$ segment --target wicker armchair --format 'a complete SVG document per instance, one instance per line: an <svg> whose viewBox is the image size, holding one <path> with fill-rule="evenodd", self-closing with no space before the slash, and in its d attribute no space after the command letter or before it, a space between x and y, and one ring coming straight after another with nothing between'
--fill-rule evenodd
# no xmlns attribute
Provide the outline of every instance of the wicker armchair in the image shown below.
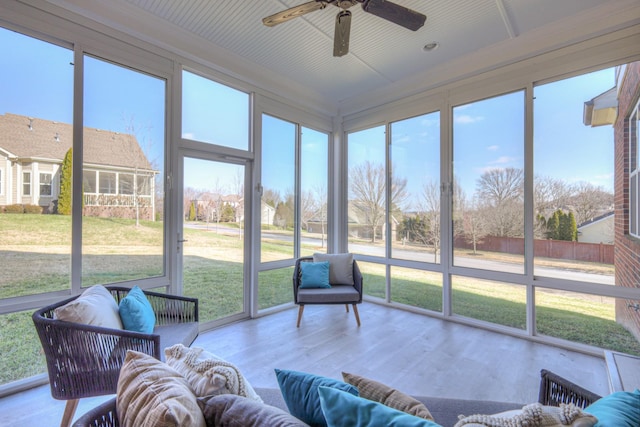
<svg viewBox="0 0 640 427"><path fill-rule="evenodd" d="M539 390L539 403L550 406L560 406L561 403L573 403L574 405L583 409L602 397L573 383L547 370L543 369L541 372L541 378Z"/></svg>
<svg viewBox="0 0 640 427"><path fill-rule="evenodd" d="M119 373L127 351L134 350L148 354L160 360L164 348L180 342L189 346L198 335L198 303L197 299L144 291L156 315L156 324L152 334L114 329L64 321L54 319L54 310L77 298L70 298L37 310L32 317L35 326L45 354L52 397L59 400L67 400L61 426L70 425L78 403L78 399L86 397L115 394ZM125 287L106 286L118 303L126 296L130 289Z"/></svg>
<svg viewBox="0 0 640 427"><path fill-rule="evenodd" d="M327 289L301 289L301 271L300 264L304 262L313 262L313 257L303 257L296 260L293 275L293 281L294 303L299 305L297 321L297 326L299 328L303 313L305 304L344 304L348 313L350 303L352 305L357 324L361 326L357 305L362 302L363 288L363 277L356 261L357 260L353 260L353 285L336 285L332 284L332 287Z"/></svg>

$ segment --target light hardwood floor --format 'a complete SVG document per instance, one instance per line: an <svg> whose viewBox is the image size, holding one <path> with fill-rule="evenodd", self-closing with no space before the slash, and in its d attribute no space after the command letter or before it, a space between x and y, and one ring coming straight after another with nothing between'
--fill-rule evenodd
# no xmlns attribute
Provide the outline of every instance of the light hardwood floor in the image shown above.
<svg viewBox="0 0 640 427"><path fill-rule="evenodd" d="M352 312L346 314L344 306L306 306L300 329L295 327L297 309L291 309L257 319L244 321L200 334L193 346L201 347L237 365L253 386L260 387L278 387L273 368L290 369L314 373L340 379L342 371L356 373L393 386L408 393L435 396L529 403L537 401L540 369L546 368L601 395L609 393L607 372L604 359L532 342L500 334L371 303L363 303L359 308L362 326L358 328ZM47 385L0 399L0 426L59 426L65 402L52 399ZM85 412L107 398L81 399L76 416Z"/></svg>

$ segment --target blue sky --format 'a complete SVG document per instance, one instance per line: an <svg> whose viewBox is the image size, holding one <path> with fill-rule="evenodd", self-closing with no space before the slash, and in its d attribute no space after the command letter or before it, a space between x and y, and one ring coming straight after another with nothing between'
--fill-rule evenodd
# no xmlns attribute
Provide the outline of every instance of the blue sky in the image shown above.
<svg viewBox="0 0 640 427"><path fill-rule="evenodd" d="M570 182L587 181L611 191L613 186L613 131L611 126L589 128L582 124L583 103L612 87L614 83L613 68L535 88L535 107L534 150L536 175L550 176ZM0 111L72 123L73 57L71 50L35 40L0 28ZM162 168L162 143L164 139L165 84L163 80L92 58L85 60L85 125L124 133L133 126L142 147L157 167ZM524 96L522 91L454 107L454 169L456 177L467 193L473 192L477 178L489 168L524 167ZM185 71L183 100L184 122L182 136L243 149L248 147L248 94L215 83ZM408 178L408 190L415 196L423 183L439 179L439 112L392 123L392 159L398 176ZM263 125L265 163L263 185L280 191L282 196L293 187L293 140L295 129L291 123L266 116ZM314 188L326 182L326 134L303 128L303 146L309 157L303 159L302 178L305 188ZM354 159L379 161L384 158L384 127L380 126L349 135L350 165ZM185 184L212 182L210 168L191 168L186 169ZM218 169L216 175L229 177L226 169Z"/></svg>

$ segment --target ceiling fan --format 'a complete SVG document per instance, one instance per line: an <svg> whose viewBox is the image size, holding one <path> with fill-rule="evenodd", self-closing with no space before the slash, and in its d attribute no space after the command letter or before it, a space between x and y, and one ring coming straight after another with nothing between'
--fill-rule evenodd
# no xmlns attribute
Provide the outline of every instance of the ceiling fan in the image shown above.
<svg viewBox="0 0 640 427"><path fill-rule="evenodd" d="M327 4L333 4L341 9L336 16L333 56L339 57L348 54L351 19L351 13L348 9L357 3L361 3L364 11L404 27L410 30L415 31L422 27L427 16L413 10L385 0L314 0L285 10L262 19L264 25L271 27L311 12L325 8Z"/></svg>

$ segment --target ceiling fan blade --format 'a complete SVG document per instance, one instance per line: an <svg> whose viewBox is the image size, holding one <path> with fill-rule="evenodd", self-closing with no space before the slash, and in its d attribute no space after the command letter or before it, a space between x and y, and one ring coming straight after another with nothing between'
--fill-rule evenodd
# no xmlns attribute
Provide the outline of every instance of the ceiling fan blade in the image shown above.
<svg viewBox="0 0 640 427"><path fill-rule="evenodd" d="M351 12L347 10L343 10L336 15L336 20L334 40L334 48L333 57L340 57L348 54L349 48L350 29L351 21Z"/></svg>
<svg viewBox="0 0 640 427"><path fill-rule="evenodd" d="M402 26L410 30L415 31L422 27L426 19L425 15L394 3L384 0L365 0L361 7L367 12Z"/></svg>
<svg viewBox="0 0 640 427"><path fill-rule="evenodd" d="M325 1L314 0L285 10L275 14L265 17L262 21L264 25L271 27L284 22L288 21L292 19L317 10L323 9L327 6Z"/></svg>

